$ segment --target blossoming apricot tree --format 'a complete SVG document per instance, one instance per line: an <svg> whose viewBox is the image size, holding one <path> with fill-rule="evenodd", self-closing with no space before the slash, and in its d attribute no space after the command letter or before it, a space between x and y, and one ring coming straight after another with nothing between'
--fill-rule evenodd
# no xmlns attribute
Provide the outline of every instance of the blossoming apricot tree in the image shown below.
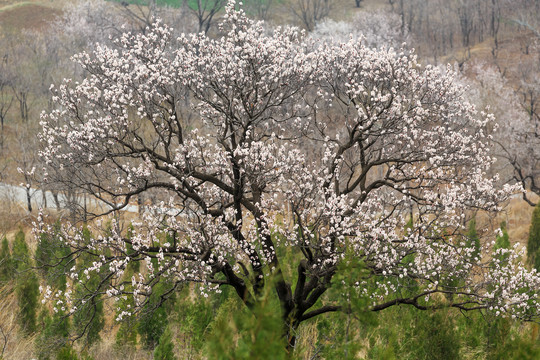
<svg viewBox="0 0 540 360"><path fill-rule="evenodd" d="M465 227L472 210L495 211L515 188L500 188L485 174L494 160L487 145L489 116L478 112L465 100L452 72L418 64L414 56L390 50L371 50L355 40L345 43L322 43L307 39L294 28L277 28L270 35L229 2L221 29L223 36L213 40L202 34L181 36L172 48L169 28L157 22L143 35L124 34L114 49L102 46L74 57L88 73L83 82L72 84L68 79L54 91L55 110L42 115L43 156L57 178L94 195L110 206L109 214L120 211L139 193L153 192L164 201L147 209L128 234L114 220L109 230L91 238L74 225L65 224L59 231L40 223L38 232L57 231L75 254L95 257L94 263L81 274L71 273L73 283L93 272L100 275L99 287L76 299L69 290L55 302L73 312L83 303L105 294L111 298L133 297L135 306L120 313L119 318L133 314L143 305L157 283L166 281L169 286L163 301L183 283L201 283L201 295L229 285L248 308L254 308L268 285L274 288L281 306L284 329L289 346L294 346L296 331L300 323L327 312L351 311L342 301L326 296L343 261L364 268L350 288L369 299L366 310L377 311L402 303L421 309L452 307L464 310L482 309L526 320L537 320L540 276L518 264L519 253L507 250L509 261L501 262L489 255L489 243L479 251L468 244ZM126 279L125 272L131 262L144 262L143 270ZM295 262L292 276L285 275L283 253ZM187 106L193 115L185 116Z"/></svg>

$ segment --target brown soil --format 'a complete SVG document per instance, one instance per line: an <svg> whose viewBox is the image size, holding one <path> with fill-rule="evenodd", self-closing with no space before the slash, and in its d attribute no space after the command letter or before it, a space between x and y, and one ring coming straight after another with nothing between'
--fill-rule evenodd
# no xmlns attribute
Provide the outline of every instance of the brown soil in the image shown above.
<svg viewBox="0 0 540 360"><path fill-rule="evenodd" d="M58 10L45 6L28 2L0 8L0 26L5 30L10 31L19 31L23 29L32 29L37 30L45 28L48 24L62 13Z"/></svg>

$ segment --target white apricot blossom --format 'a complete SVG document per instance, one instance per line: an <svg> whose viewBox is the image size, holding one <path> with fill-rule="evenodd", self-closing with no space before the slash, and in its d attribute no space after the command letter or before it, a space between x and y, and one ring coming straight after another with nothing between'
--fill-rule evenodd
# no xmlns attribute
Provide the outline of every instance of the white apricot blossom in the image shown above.
<svg viewBox="0 0 540 360"><path fill-rule="evenodd" d="M497 179L486 176L494 160L487 142L492 117L476 110L466 99L453 71L419 65L415 56L400 50L368 48L358 40L321 44L308 39L295 28L277 28L268 36L260 22L251 21L230 1L221 28L222 36L214 40L203 34L182 35L171 47L170 29L157 21L145 34L124 34L115 48L100 45L90 54L83 53L74 57L88 73L81 83L66 81L54 90L54 110L42 115L43 156L57 180L82 189L109 205L108 213L120 211L141 193L152 194L155 200L126 233L121 222L113 220L106 230L85 237L83 229L67 224L58 233L73 250L96 257L86 271L99 274L108 296L118 299L131 295L135 307L119 311L119 318L129 316L142 307L157 283L167 283L167 295L185 283L200 283L202 295L230 285L249 308L255 306L266 286L275 286L290 346L299 323L326 312L347 310L341 300L326 295L342 264L359 265L364 269L351 285L370 299L368 310L378 311L396 304L407 304L423 309L445 306L467 310L484 309L529 320L538 320L539 275L519 265L517 254L509 249L511 262L490 261L488 246L474 247L464 233L472 210L495 211L519 187L496 188ZM140 272L125 277L129 263L141 263ZM287 249L295 264L284 263L281 249ZM294 276L288 278L283 267L292 267ZM54 231L42 223L40 232ZM435 294L453 294L447 300Z"/></svg>

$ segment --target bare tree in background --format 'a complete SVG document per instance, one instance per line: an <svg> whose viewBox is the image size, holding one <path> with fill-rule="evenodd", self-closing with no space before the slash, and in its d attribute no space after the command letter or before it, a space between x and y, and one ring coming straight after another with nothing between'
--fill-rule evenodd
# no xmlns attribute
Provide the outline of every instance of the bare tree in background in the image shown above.
<svg viewBox="0 0 540 360"><path fill-rule="evenodd" d="M267 21L270 9L273 3L273 0L250 0L245 6L247 12L252 14L259 19Z"/></svg>
<svg viewBox="0 0 540 360"><path fill-rule="evenodd" d="M0 149L3 149L4 145L4 126L6 121L7 115L13 103L14 99L12 92L10 91L11 85L11 73L8 67L9 56L8 53L0 54L1 57L0 62L0 122L1 126L0 143Z"/></svg>
<svg viewBox="0 0 540 360"><path fill-rule="evenodd" d="M40 160L38 154L38 149L37 134L26 124L22 124L17 127L15 132L16 136L13 150L14 155L12 161L16 164L17 170L22 175L22 181L19 185L25 189L27 210L30 214L33 210L32 203L32 199L39 184L36 180L37 176L36 172L39 171ZM46 203L44 205L46 208Z"/></svg>
<svg viewBox="0 0 540 360"><path fill-rule="evenodd" d="M157 5L155 0L150 0L142 4L138 3L133 3L131 4L123 0L120 4L122 7L125 15L132 20L132 22L140 32L145 33L147 29L152 23L156 13Z"/></svg>
<svg viewBox="0 0 540 360"><path fill-rule="evenodd" d="M471 44L471 33L475 27L474 8L474 3L470 1L466 0L460 0L457 7L457 13L459 18L459 22L461 31L462 41L462 45L465 47L469 47Z"/></svg>
<svg viewBox="0 0 540 360"><path fill-rule="evenodd" d="M28 82L25 81L23 75L19 74L19 76L16 76L14 81L11 85L15 98L19 104L20 117L24 122L28 122L29 118L29 95L31 91L31 87Z"/></svg>
<svg viewBox="0 0 540 360"><path fill-rule="evenodd" d="M136 33L144 32L157 17L174 28L174 36L178 36L182 33L195 32L199 25L193 20L189 10L180 0L178 7L159 6L152 0L148 6L132 5L125 3L118 4L100 0L93 0L85 1L79 0L67 6L62 16L54 23L55 33L62 39L61 43L65 46L65 50L70 56L77 52L94 48L96 43L105 44L112 46L115 39L119 37L121 33L127 30ZM114 7L119 11L114 11Z"/></svg>
<svg viewBox="0 0 540 360"><path fill-rule="evenodd" d="M6 45L7 58L5 60L4 65L10 77L9 86L11 87L15 102L17 103L19 111L19 117L22 122L27 123L37 120L37 115L32 107L38 103L38 99L43 98L48 95L48 89L51 83L63 78L62 74L57 73L61 66L61 56L59 52L60 48L57 42L51 41L53 37L43 33L27 30L14 35L10 35L9 40Z"/></svg>
<svg viewBox="0 0 540 360"><path fill-rule="evenodd" d="M497 57L497 53L499 46L499 34L501 19L501 7L500 0L491 0L490 19L490 33L493 38L493 43L492 54L495 59Z"/></svg>
<svg viewBox="0 0 540 360"><path fill-rule="evenodd" d="M188 0L187 3L189 8L195 15L197 19L198 23L198 32L202 32L207 33L213 23L214 18L217 13L225 6L227 0L194 0L190 1Z"/></svg>
<svg viewBox="0 0 540 360"><path fill-rule="evenodd" d="M496 56L499 43L499 34L501 23L508 23L516 9L522 7L531 10L531 4L525 4L527 0L518 1L502 0L434 0L430 1L416 0L389 0L392 11L397 12L401 19L401 28L403 32L406 28L415 40L415 46L424 56L432 56L436 59L441 56L446 55L458 45L468 48L486 40L486 36L492 36L495 40L491 51Z"/></svg>
<svg viewBox="0 0 540 360"><path fill-rule="evenodd" d="M296 17L301 21L303 25L308 31L312 31L315 27L316 23L322 20L328 16L331 9L331 0L296 0L291 4L291 9Z"/></svg>

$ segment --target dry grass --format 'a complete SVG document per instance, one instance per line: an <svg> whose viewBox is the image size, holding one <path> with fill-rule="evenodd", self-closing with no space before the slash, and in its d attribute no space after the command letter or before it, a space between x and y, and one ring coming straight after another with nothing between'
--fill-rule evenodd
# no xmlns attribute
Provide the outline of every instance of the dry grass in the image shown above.
<svg viewBox="0 0 540 360"><path fill-rule="evenodd" d="M318 349L315 347L317 338L319 337L319 332L317 328L317 321L311 321L300 327L299 332L297 339L297 348L301 349L301 359L313 359Z"/></svg>
<svg viewBox="0 0 540 360"><path fill-rule="evenodd" d="M143 350L138 348L128 347L127 346L119 348L115 343L115 334L107 333L102 335L102 340L89 351L94 360L135 360L152 359L152 351Z"/></svg>
<svg viewBox="0 0 540 360"><path fill-rule="evenodd" d="M520 198L516 198L511 200L507 207L499 215L501 221L507 221L509 237L512 244L519 242L521 245L526 245L528 238L531 219L534 208ZM532 198L537 201L540 200L537 196Z"/></svg>
<svg viewBox="0 0 540 360"><path fill-rule="evenodd" d="M26 337L22 336L19 331L19 327L17 321L17 313L18 305L13 286L11 283L9 283L0 288L0 326L7 337L7 341L4 353L3 355L5 360L14 360L31 359L33 350L34 336ZM0 351L4 344L4 339L0 337Z"/></svg>
<svg viewBox="0 0 540 360"><path fill-rule="evenodd" d="M21 333L17 318L18 308L18 304L12 281L0 287L0 327L7 338L3 355L0 353L0 358L6 360L27 360L35 357L34 348L35 340L39 333L26 337ZM114 311L107 311L107 325L101 335L103 339L88 351L94 360L133 360L152 359L152 352L142 349L139 346L135 347L118 347L115 342L115 337L118 326L112 326ZM5 341L2 335L0 338L0 352L4 345Z"/></svg>

